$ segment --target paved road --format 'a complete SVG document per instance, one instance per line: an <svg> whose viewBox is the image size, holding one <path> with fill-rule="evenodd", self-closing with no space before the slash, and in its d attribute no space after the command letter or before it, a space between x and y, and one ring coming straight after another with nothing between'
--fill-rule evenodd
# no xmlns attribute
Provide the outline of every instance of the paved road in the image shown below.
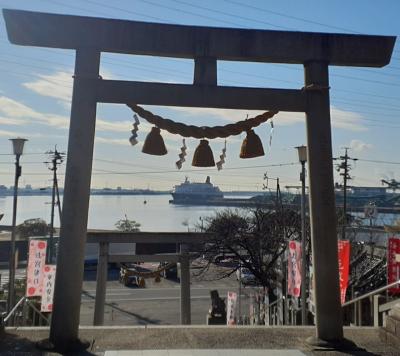
<svg viewBox="0 0 400 356"><path fill-rule="evenodd" d="M178 282L162 279L160 283L156 283L151 279L146 279L146 288L142 289L122 286L118 281L113 280L108 282L107 287L105 313L104 321L106 325L135 325L154 324L167 325L179 324L180 320L180 286ZM210 290L217 289L221 297L226 297L227 291L237 291L238 283L234 277L230 277L219 281L197 281L192 279L191 290L192 324L205 324L207 313L211 305ZM81 325L91 325L93 320L95 289L95 281L85 281L82 294L81 317ZM250 289L246 287L242 293L242 310L248 307L248 296Z"/></svg>
<svg viewBox="0 0 400 356"><path fill-rule="evenodd" d="M104 321L106 325L142 325L146 324L169 325L175 325L180 323L180 284L176 281L162 279L158 284L152 279L146 279L146 288L125 287L117 281L119 270L110 270L108 278ZM227 291L238 291L238 283L234 276L222 280L206 281L192 277L191 288L192 324L205 324L207 314L211 304L210 291L217 289L221 297L226 298ZM86 271L83 287L81 310L81 325L92 325L93 319L96 282L96 271ZM248 314L248 295L251 288L242 289L242 310ZM0 270L1 278L1 285L8 283L8 270ZM16 278L25 278L25 269L17 269Z"/></svg>

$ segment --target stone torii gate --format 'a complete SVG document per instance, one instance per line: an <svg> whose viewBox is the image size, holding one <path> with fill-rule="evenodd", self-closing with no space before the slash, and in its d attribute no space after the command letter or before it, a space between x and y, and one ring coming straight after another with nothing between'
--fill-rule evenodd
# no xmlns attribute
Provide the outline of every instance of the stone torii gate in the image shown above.
<svg viewBox="0 0 400 356"><path fill-rule="evenodd" d="M97 103L133 103L154 105L305 112L306 116L312 245L312 254L315 272L316 338L324 342L336 342L342 340L343 334L339 291L336 224L332 160L328 65L370 67L381 67L389 64L396 37L236 29L187 26L50 14L12 10L3 10L9 41L18 45L71 49L76 51L76 57L62 217L53 314L49 340L60 350L68 349L79 340L78 332L84 257L88 212ZM99 78L99 68L101 52L194 59L194 79L192 85L109 80ZM218 86L217 81L217 60L300 64L304 66L305 87L299 90Z"/></svg>

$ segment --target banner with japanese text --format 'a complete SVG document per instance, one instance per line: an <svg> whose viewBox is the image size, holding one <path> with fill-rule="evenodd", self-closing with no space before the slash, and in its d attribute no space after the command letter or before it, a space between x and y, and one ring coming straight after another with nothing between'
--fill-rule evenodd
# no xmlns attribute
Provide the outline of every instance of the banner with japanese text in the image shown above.
<svg viewBox="0 0 400 356"><path fill-rule="evenodd" d="M235 292L228 292L227 299L227 325L235 325L236 323L236 317L235 319L236 311L237 293Z"/></svg>
<svg viewBox="0 0 400 356"><path fill-rule="evenodd" d="M296 297L300 297L301 285L301 243L296 241L289 241L288 258L288 274L287 283L288 281L287 290L287 294Z"/></svg>
<svg viewBox="0 0 400 356"><path fill-rule="evenodd" d="M340 292L341 304L345 303L346 292L348 284L349 276L350 254L350 242L347 240L338 240L338 254L339 274Z"/></svg>
<svg viewBox="0 0 400 356"><path fill-rule="evenodd" d="M390 284L396 281L400 280L400 238L391 237L388 239L387 252L387 283ZM388 292L392 294L400 294L400 285L398 285L389 289Z"/></svg>
<svg viewBox="0 0 400 356"><path fill-rule="evenodd" d="M52 312L53 306L53 300L55 280L56 270L56 265L45 265L43 269L43 284L42 293L41 308L41 312Z"/></svg>
<svg viewBox="0 0 400 356"><path fill-rule="evenodd" d="M27 282L26 295L27 297L40 296L42 295L43 273L43 267L45 263L47 242L39 240L31 240L29 244L29 252L27 272Z"/></svg>

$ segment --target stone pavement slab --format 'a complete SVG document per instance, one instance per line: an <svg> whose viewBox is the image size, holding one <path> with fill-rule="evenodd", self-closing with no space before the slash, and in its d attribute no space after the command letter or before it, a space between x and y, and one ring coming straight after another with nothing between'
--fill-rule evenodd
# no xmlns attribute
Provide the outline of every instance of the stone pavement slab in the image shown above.
<svg viewBox="0 0 400 356"><path fill-rule="evenodd" d="M127 350L109 351L105 351L105 356L305 356L305 354L298 350L269 350L261 349L257 350L251 349L225 349L213 350L209 349L195 350L187 350L141 350L131 351Z"/></svg>

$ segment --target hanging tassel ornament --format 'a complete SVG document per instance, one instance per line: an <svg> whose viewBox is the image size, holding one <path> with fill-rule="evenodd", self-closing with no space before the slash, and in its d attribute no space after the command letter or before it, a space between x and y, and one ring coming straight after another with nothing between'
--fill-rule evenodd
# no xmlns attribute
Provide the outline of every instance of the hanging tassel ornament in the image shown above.
<svg viewBox="0 0 400 356"><path fill-rule="evenodd" d="M136 145L138 142L137 137L138 137L137 133L138 129L138 126L140 123L138 116L135 114L133 115L134 119L133 130L131 130L132 135L129 139L130 142L132 146Z"/></svg>
<svg viewBox="0 0 400 356"><path fill-rule="evenodd" d="M260 137L251 129L251 130L247 131L247 133L246 137L242 143L241 149L239 157L242 158L253 158L257 157L264 156L264 151Z"/></svg>
<svg viewBox="0 0 400 356"><path fill-rule="evenodd" d="M183 146L181 148L181 153L179 155L179 159L176 163L177 170L182 168L182 165L185 161L185 156L188 154L186 153L187 147L185 143L185 139L182 140Z"/></svg>
<svg viewBox="0 0 400 356"><path fill-rule="evenodd" d="M143 144L142 151L144 153L152 155L159 155L157 156L165 155L167 154L167 150L163 139L161 135L161 131L160 128L156 127L152 127L151 131L150 132L147 136Z"/></svg>
<svg viewBox="0 0 400 356"><path fill-rule="evenodd" d="M220 162L219 160L216 164L218 171L220 171L223 167L221 166L225 163L226 153L226 141L225 139L224 148L222 150L222 154L220 156Z"/></svg>
<svg viewBox="0 0 400 356"><path fill-rule="evenodd" d="M215 166L215 163L212 151L208 140L202 139L199 144L194 153L192 162L192 166L199 167L211 167Z"/></svg>
<svg viewBox="0 0 400 356"><path fill-rule="evenodd" d="M272 142L272 138L274 129L274 125L272 119L270 122L271 128L270 132L269 145L271 149Z"/></svg>

